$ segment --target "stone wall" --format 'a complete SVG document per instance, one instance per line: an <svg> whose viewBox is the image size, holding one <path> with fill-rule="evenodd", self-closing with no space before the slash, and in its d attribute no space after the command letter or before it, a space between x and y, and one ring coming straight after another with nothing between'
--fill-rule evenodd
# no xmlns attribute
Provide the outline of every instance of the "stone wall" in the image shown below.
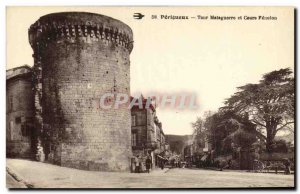
<svg viewBox="0 0 300 194"><path fill-rule="evenodd" d="M104 16L96 14L76 12L68 12L47 15L42 17L29 28L30 43L34 51L35 65L35 80L36 108L41 110L36 112L36 122L40 127L40 135L47 160L59 165L88 170L113 171L124 171L129 170L131 153L131 122L130 111L126 107L104 110L99 107L99 98L106 93L121 93L130 94L130 65L129 56L132 49L132 31L128 26L117 20Z"/></svg>

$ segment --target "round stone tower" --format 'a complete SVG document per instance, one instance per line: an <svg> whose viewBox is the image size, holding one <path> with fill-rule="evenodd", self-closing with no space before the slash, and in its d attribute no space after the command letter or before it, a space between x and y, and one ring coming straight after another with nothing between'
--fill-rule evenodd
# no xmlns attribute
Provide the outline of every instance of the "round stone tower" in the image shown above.
<svg viewBox="0 0 300 194"><path fill-rule="evenodd" d="M29 28L29 41L34 52L34 63L33 74L35 101L35 123L38 133L37 152L43 153L43 159L58 165L88 170L111 171L129 171L131 151L131 121L130 110L124 106L117 109L102 109L99 105L99 100L104 93L116 93L130 94L130 65L129 56L133 47L133 37L132 30L125 24L115 19L102 15L83 12L64 12L46 15L42 17ZM113 101L116 95L109 100Z"/></svg>

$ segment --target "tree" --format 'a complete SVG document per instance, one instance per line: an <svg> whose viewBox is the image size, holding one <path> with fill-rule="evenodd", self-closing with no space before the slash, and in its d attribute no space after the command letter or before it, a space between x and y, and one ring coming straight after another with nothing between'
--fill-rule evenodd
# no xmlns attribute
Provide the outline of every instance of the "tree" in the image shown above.
<svg viewBox="0 0 300 194"><path fill-rule="evenodd" d="M292 76L292 71L288 68L282 69L265 74L258 84L249 84L239 87L239 91L225 101L225 107L222 107L223 110L229 110L241 115L248 115L251 122L257 125L256 135L266 141L266 148L268 152L272 152L272 146L274 143L274 139L278 131L283 130L294 123L294 79Z"/></svg>
<svg viewBox="0 0 300 194"><path fill-rule="evenodd" d="M274 144L272 145L272 149L276 152L287 153L288 151L288 146L285 140L280 139L278 140L274 140Z"/></svg>
<svg viewBox="0 0 300 194"><path fill-rule="evenodd" d="M204 120L200 117L198 117L196 121L193 124L192 122L192 127L194 131L193 134L193 143L197 145L197 147L203 148L204 146L205 141L204 137L205 139L204 128Z"/></svg>
<svg viewBox="0 0 300 194"><path fill-rule="evenodd" d="M203 118L201 117L197 117L197 120L193 123L191 123L193 130L193 142L196 146L197 148L201 148L202 151L205 146L205 142L209 140L209 129L211 129L211 124L212 124L209 119L213 114L213 112L211 111L206 111L204 114Z"/></svg>
<svg viewBox="0 0 300 194"><path fill-rule="evenodd" d="M233 146L238 149L238 147L243 148L250 149L252 145L256 140L256 136L254 132L256 129L256 125L250 122L247 116L241 116L234 113L236 112L225 110L219 110L218 112L206 118L205 123L206 128L209 133L209 140L212 145L213 149L215 150L216 154L227 154L233 152Z"/></svg>
<svg viewBox="0 0 300 194"><path fill-rule="evenodd" d="M237 115L233 115L232 118L227 120L225 124L231 126L232 129L229 135L223 140L224 144L223 148L225 152L227 150L231 150L234 148L240 148L245 149L247 150L252 148L253 143L257 142L256 141L256 137L255 133L253 133L256 129L256 125L250 122L248 117L247 116L241 117ZM227 146L226 144L227 141Z"/></svg>

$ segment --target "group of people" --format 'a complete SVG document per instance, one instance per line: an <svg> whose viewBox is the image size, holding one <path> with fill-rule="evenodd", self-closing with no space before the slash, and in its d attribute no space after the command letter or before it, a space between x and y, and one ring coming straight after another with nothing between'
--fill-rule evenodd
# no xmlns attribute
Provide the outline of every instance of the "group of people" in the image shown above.
<svg viewBox="0 0 300 194"><path fill-rule="evenodd" d="M138 156L133 159L135 159L133 164L135 168L134 167L134 172L136 173L140 173L143 172L144 162L144 158L143 158L139 156ZM150 156L147 156L145 160L145 165L147 174L148 173L150 173L150 169L152 169L152 160Z"/></svg>
<svg viewBox="0 0 300 194"><path fill-rule="evenodd" d="M172 168L181 168L183 166L183 162L180 161L180 160L174 159L176 160L172 160L171 159L170 164Z"/></svg>
<svg viewBox="0 0 300 194"><path fill-rule="evenodd" d="M137 155L134 159L132 164L133 170L132 168L132 172L138 173L147 172L145 173L150 173L150 172L153 168L152 163L153 163L152 159L150 155L148 155L145 157L144 157ZM163 170L165 166L166 160L161 159L157 159L156 163L158 167L162 169Z"/></svg>

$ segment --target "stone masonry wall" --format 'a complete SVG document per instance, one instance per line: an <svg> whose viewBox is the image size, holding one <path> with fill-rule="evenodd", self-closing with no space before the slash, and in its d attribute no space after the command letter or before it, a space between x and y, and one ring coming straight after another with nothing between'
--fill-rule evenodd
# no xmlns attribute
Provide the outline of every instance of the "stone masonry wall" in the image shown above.
<svg viewBox="0 0 300 194"><path fill-rule="evenodd" d="M34 51L35 67L39 66L41 80L37 88L43 92L40 102L42 109L42 126L41 133L45 155L47 160L59 165L81 169L107 171L124 171L129 170L131 153L131 122L130 111L126 108L102 110L99 106L99 99L105 93L123 93L130 94L130 66L129 55L132 49L132 33L130 28L121 22L105 16L88 13L69 12L46 15L39 19L36 23L32 25L29 31L30 42Z"/></svg>

